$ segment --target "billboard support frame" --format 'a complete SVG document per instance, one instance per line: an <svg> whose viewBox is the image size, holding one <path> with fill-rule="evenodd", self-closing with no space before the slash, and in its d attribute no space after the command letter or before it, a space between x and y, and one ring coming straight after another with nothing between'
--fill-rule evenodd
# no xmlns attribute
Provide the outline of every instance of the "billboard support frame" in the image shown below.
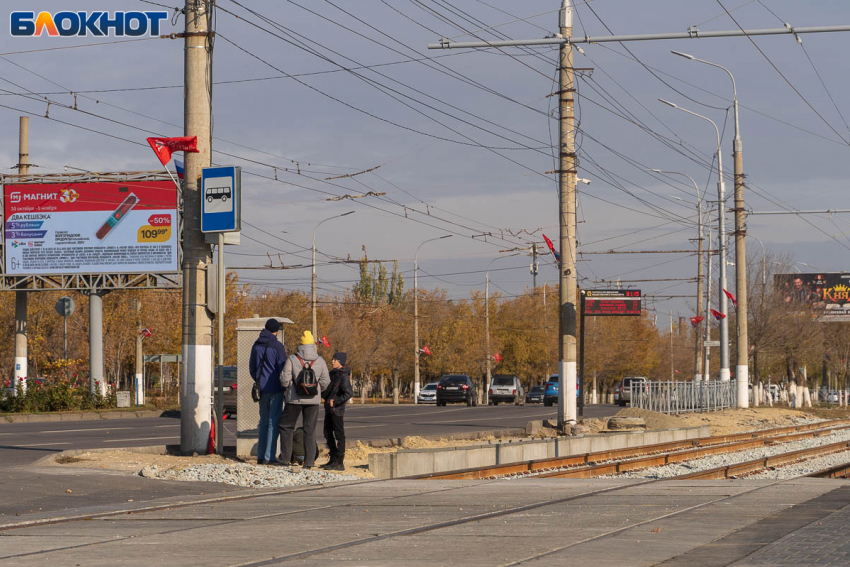
<svg viewBox="0 0 850 567"><path fill-rule="evenodd" d="M149 289L182 289L182 274L180 270L183 260L183 201L181 187L177 185L177 271L160 271L70 274L46 274L11 275L6 273L5 262L5 222L2 231L2 241L0 241L0 291L60 291L64 290L86 292ZM160 171L129 171L125 172L102 172L0 175L0 190L7 185L113 182L174 181L168 173Z"/></svg>

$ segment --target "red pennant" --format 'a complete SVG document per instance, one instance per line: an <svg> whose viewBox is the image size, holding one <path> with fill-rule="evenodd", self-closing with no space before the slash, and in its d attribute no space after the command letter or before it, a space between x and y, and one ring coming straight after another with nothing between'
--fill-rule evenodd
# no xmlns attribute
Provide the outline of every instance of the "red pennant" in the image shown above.
<svg viewBox="0 0 850 567"><path fill-rule="evenodd" d="M166 165L171 159L172 152L181 151L191 153L198 153L196 136L190 137L176 137L172 138L150 137L146 139L162 164Z"/></svg>
<svg viewBox="0 0 850 567"><path fill-rule="evenodd" d="M715 317L715 319L719 321L719 320L727 318L726 317L726 315L720 312L713 309L710 309L711 314Z"/></svg>
<svg viewBox="0 0 850 567"><path fill-rule="evenodd" d="M560 256L556 251L552 242L544 233L543 235L542 235L547 246L557 261L560 262Z"/></svg>
<svg viewBox="0 0 850 567"><path fill-rule="evenodd" d="M736 297L731 293L725 289L723 289L724 294L732 301L734 306L737 307L737 304Z"/></svg>
<svg viewBox="0 0 850 567"><path fill-rule="evenodd" d="M426 355L430 356L433 354L427 345L421 348L420 348L419 352Z"/></svg>
<svg viewBox="0 0 850 567"><path fill-rule="evenodd" d="M140 334L143 338L150 338L152 335L152 333L149 328L145 328L147 329L143 329Z"/></svg>
<svg viewBox="0 0 850 567"><path fill-rule="evenodd" d="M319 341L320 344L327 348L330 348L330 344L328 339L327 337L323 335Z"/></svg>
<svg viewBox="0 0 850 567"><path fill-rule="evenodd" d="M500 363L503 359L503 358L499 353L495 353L492 358L493 358L496 363Z"/></svg>
<svg viewBox="0 0 850 567"><path fill-rule="evenodd" d="M695 327L701 323L704 319L703 317L699 316L694 316L690 318L690 321L693 327Z"/></svg>

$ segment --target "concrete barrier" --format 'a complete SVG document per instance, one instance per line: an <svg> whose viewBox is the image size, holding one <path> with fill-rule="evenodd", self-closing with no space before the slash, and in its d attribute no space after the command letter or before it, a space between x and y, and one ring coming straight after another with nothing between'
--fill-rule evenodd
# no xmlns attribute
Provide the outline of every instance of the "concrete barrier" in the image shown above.
<svg viewBox="0 0 850 567"><path fill-rule="evenodd" d="M697 439L711 436L709 426L665 430L638 431L536 440L527 440L454 447L400 450L395 453L374 453L369 455L369 470L377 478L395 478L448 471L588 453L689 439Z"/></svg>

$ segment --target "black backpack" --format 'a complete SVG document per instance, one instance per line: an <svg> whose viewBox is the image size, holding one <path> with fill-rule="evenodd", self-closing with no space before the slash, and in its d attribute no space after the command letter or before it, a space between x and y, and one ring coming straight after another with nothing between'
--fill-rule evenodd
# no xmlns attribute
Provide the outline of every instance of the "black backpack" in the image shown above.
<svg viewBox="0 0 850 567"><path fill-rule="evenodd" d="M307 363L297 354L296 357L302 366L302 368L295 380L296 391L299 395L312 397L318 394L318 381L315 372L312 367L318 358Z"/></svg>

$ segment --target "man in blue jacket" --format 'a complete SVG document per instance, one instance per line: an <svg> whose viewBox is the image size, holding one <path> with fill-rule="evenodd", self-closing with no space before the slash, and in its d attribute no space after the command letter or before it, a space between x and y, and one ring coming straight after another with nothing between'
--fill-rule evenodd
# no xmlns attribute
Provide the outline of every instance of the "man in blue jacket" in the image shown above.
<svg viewBox="0 0 850 567"><path fill-rule="evenodd" d="M280 382L280 376L288 357L283 344L279 342L276 335L280 328L280 323L275 319L269 319L252 348L249 365L250 375L259 387L260 393L259 409L260 415L258 430L257 464L270 464L275 458L279 433L278 424L283 407L284 391Z"/></svg>

